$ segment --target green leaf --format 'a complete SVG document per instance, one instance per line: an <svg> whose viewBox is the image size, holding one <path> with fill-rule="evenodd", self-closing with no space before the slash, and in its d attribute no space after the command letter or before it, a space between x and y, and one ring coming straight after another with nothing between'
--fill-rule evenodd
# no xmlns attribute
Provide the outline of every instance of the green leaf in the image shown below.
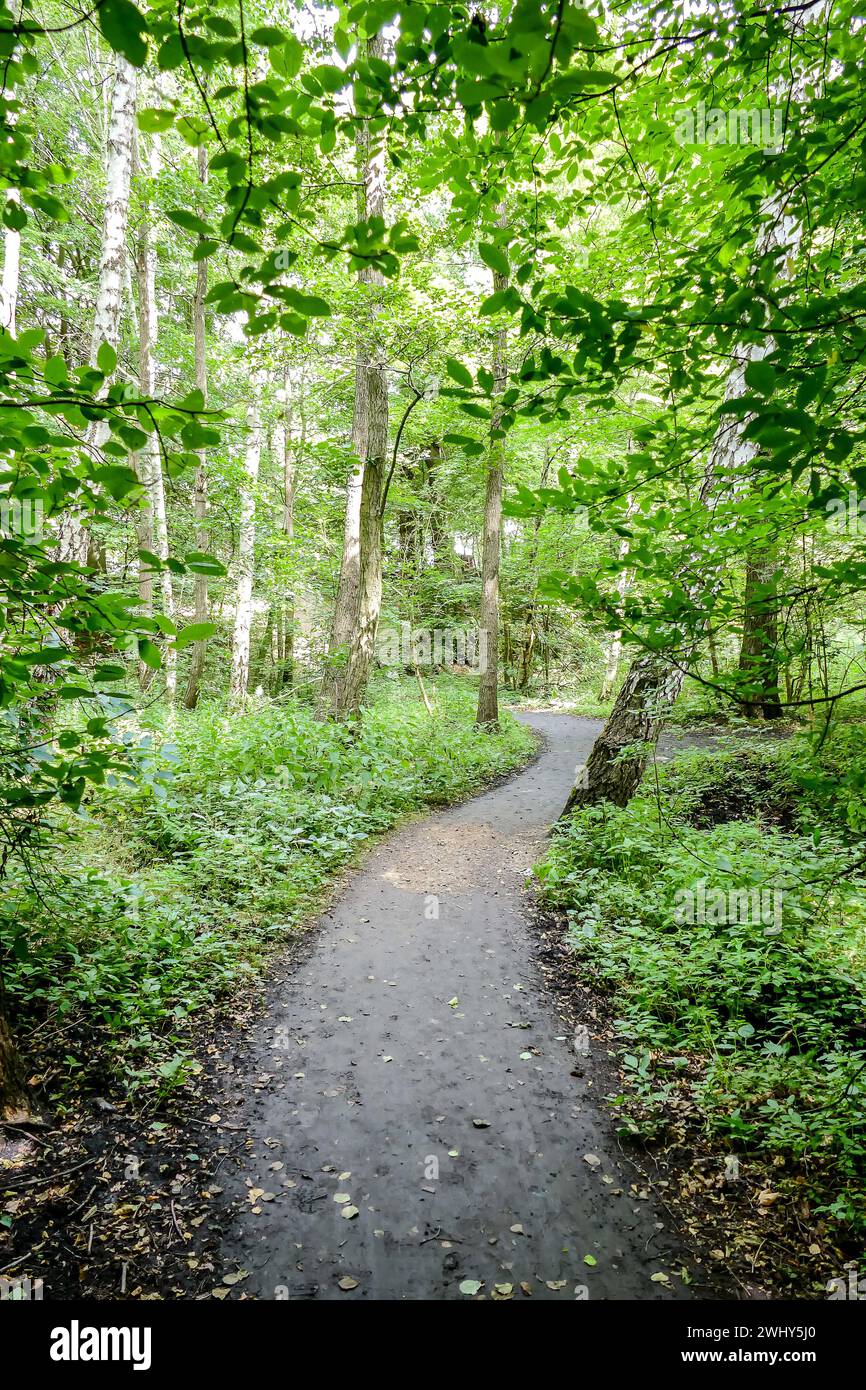
<svg viewBox="0 0 866 1390"><path fill-rule="evenodd" d="M148 133L158 133L163 132L171 128L174 122L174 112L166 109L149 108L139 112L137 118L139 130Z"/></svg>
<svg viewBox="0 0 866 1390"><path fill-rule="evenodd" d="M505 278L509 277L510 267L507 255L502 249L490 244L481 243L478 249L481 260L495 272Z"/></svg>
<svg viewBox="0 0 866 1390"><path fill-rule="evenodd" d="M180 632L173 646L179 651L197 641L203 641L213 636L216 631L216 624L209 622L188 625Z"/></svg>
<svg viewBox="0 0 866 1390"><path fill-rule="evenodd" d="M449 358L446 362L446 371L449 377L462 387L469 388L473 387L473 377L466 367L455 359Z"/></svg>
<svg viewBox="0 0 866 1390"><path fill-rule="evenodd" d="M117 365L117 352L109 343L103 342L99 347L96 358L96 364L100 371L107 377L113 374Z"/></svg>
<svg viewBox="0 0 866 1390"><path fill-rule="evenodd" d="M161 657L158 647L148 638L140 637L138 640L138 654L143 663L152 669L157 670L162 666Z"/></svg>
<svg viewBox="0 0 866 1390"><path fill-rule="evenodd" d="M102 0L98 10L98 22L105 38L114 51L121 53L134 67L143 67L147 57L147 41L148 27L144 18L132 0Z"/></svg>
<svg viewBox="0 0 866 1390"><path fill-rule="evenodd" d="M745 370L745 380L747 385L764 396L770 396L774 390L776 379L776 372L771 364L763 360L757 360L749 363Z"/></svg>
<svg viewBox="0 0 866 1390"><path fill-rule="evenodd" d="M186 209L170 209L165 213L169 220L182 229L204 236L212 235L208 224L196 214Z"/></svg>
<svg viewBox="0 0 866 1390"><path fill-rule="evenodd" d="M273 47L282 44L286 37L282 30L271 26L262 26L255 29L250 36L250 41L255 44L266 47Z"/></svg>

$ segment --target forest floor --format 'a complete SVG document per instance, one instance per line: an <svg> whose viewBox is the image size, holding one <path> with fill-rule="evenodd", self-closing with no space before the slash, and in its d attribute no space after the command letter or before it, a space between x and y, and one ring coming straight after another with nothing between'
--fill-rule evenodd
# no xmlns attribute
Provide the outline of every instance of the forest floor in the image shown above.
<svg viewBox="0 0 866 1390"><path fill-rule="evenodd" d="M67 1154L45 1147L46 1175L9 1182L20 1241L32 1217L30 1251L7 1272L46 1278L46 1297L448 1299L465 1297L671 1299L772 1296L713 1257L701 1221L721 1216L717 1184L682 1186L665 1162L620 1141L605 1096L618 1085L610 1022L580 987L557 933L539 919L526 880L601 725L562 713L535 711L517 716L542 738L535 761L469 801L407 821L346 874L330 906L272 967L264 999L253 990L237 998L234 1027L203 1018L197 1051L205 1066L161 1111L132 1115L96 1098L96 1115L63 1131ZM658 757L712 742L704 733L665 735ZM589 1026L588 1043L574 1038L580 1021ZM686 1173L695 1155L678 1160Z"/></svg>
<svg viewBox="0 0 866 1390"><path fill-rule="evenodd" d="M275 986L242 1056L221 1059L224 1098L217 1108L252 1139L222 1182L236 1213L222 1250L223 1262L240 1276L231 1296L270 1298L456 1298L461 1296L656 1299L715 1296L702 1264L682 1249L650 1185L623 1154L603 1102L609 1064L601 1042L575 1053L574 1028L544 983L531 930L525 881L573 781L574 769L590 750L598 725L561 714L522 715L544 739L541 754L527 769L469 802L405 827L377 848L325 917L296 968Z"/></svg>

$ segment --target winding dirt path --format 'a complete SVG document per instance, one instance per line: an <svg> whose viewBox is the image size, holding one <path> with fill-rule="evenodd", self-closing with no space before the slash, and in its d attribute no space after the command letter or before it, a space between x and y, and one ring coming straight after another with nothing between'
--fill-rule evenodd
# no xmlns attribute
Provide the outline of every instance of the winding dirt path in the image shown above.
<svg viewBox="0 0 866 1390"><path fill-rule="evenodd" d="M693 1291L672 1274L669 1287L651 1278L685 1264L656 1204L621 1154L589 1058L579 1058L538 972L526 916L525 878L599 727L595 721L545 713L520 716L544 737L543 752L526 770L470 801L406 826L377 847L327 914L294 973L274 989L269 1010L254 1031L240 1120L254 1140L225 1187L242 1211L224 1247L224 1258L249 1272L240 1287L257 1298L461 1299L460 1282L478 1280L488 1298L496 1285L513 1285L514 1298L569 1299L579 1297L638 1300L692 1297Z"/></svg>

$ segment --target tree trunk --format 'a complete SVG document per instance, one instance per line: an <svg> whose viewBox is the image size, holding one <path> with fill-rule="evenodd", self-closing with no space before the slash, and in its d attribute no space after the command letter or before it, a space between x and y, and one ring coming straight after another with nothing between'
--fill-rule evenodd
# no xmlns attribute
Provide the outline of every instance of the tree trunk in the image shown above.
<svg viewBox="0 0 866 1390"><path fill-rule="evenodd" d="M359 282L369 287L368 329L359 337L356 352L356 386L351 445L360 465L352 470L348 482L342 561L329 650L329 665L322 691L322 703L337 719L359 710L369 678L381 602L382 574L382 503L388 430L388 395L384 357L373 326L379 307L384 278L379 270L369 267L359 272ZM359 221L385 216L385 136L373 138L366 123L356 137L360 184L358 200ZM367 39L367 57L382 58L385 40L378 36Z"/></svg>
<svg viewBox="0 0 866 1390"><path fill-rule="evenodd" d="M382 590L383 526L382 503L385 478L388 435L388 390L384 365L371 365L368 372L368 450L365 462L360 515L360 576L357 618L352 636L341 705L335 712L338 716L358 715L365 695L371 671L380 611Z"/></svg>
<svg viewBox="0 0 866 1390"><path fill-rule="evenodd" d="M195 384L202 396L203 404L207 404L207 371L205 303L208 275L207 258L201 258L197 263L197 275L193 306ZM196 524L196 549L206 554L209 543L207 523L207 486L206 451L202 448L198 452L194 505ZM194 709L197 703L205 661L206 641L197 641L193 645L184 704L187 709ZM208 583L206 575L196 573L195 578L194 623L199 624L209 620ZM207 181L207 154L204 146L200 146L198 152L198 176L203 188Z"/></svg>
<svg viewBox="0 0 866 1390"><path fill-rule="evenodd" d="M353 456L348 479L342 555L329 649L329 667L323 687L322 702L339 715L345 704L344 691L347 680L347 667L360 601L361 577L361 519L363 482L369 435L369 381L373 364L374 346L371 329L359 335L356 348L355 393L351 440ZM368 127L365 123L358 132L356 146L359 184L357 202L358 222L385 216L385 146L372 146ZM359 271L358 281L371 287L368 317L372 321L379 307L376 291L384 282L380 272L370 266ZM366 52L368 57L382 57L384 50L383 40L378 36L367 39Z"/></svg>
<svg viewBox="0 0 866 1390"><path fill-rule="evenodd" d="M0 289L0 326L15 338L17 331L17 310L20 262L20 231L6 226L4 233L4 252L2 282ZM20 194L18 188L9 188L6 193L6 203L20 203Z"/></svg>
<svg viewBox="0 0 866 1390"><path fill-rule="evenodd" d="M632 665L607 722L573 788L563 812L564 817L583 806L608 801L624 807L637 789L666 717L681 691L686 674L657 653L644 653ZM748 420L724 415L717 426L698 502L704 507L718 489L730 488L741 481L757 447L742 436ZM801 228L776 205L774 218L763 228L758 244L759 255L774 247L787 249L789 260L799 245ZM749 362L761 359L773 348L770 339L744 349L727 378L725 400L735 399L746 393L745 372ZM700 555L695 555L699 578L683 585L694 599L699 595L703 576L700 569ZM634 745L634 754L623 758L623 749ZM691 656L697 647L698 634L694 635Z"/></svg>
<svg viewBox="0 0 866 1390"><path fill-rule="evenodd" d="M612 633L605 657L605 670L599 696L601 702L607 701L612 693L617 679L622 649L622 633L620 629ZM617 577L618 611L622 615L625 598L629 588L630 578L628 570L623 567ZM619 549L619 560L624 560L628 554L629 542L627 537L622 537ZM633 513L635 505L633 495L628 495L626 519L630 518Z"/></svg>
<svg viewBox="0 0 866 1390"><path fill-rule="evenodd" d="M504 444L499 432L502 410L497 403L493 410L487 459L482 566L482 597L480 617L480 651L485 654L480 677L476 721L479 726L495 725L498 721L499 578L502 523L502 501L505 455ZM502 397L507 379L507 335L504 327L496 333L493 361L494 398ZM508 288L508 279L494 270L493 275L493 290L497 292ZM507 224L504 204L498 208L497 226L504 228Z"/></svg>
<svg viewBox="0 0 866 1390"><path fill-rule="evenodd" d="M424 496L428 511L430 544L434 565L449 572L454 569L454 550L452 541L444 521L444 515L437 484L437 475L445 456L443 447L439 440L433 438L426 448L423 459L424 481Z"/></svg>
<svg viewBox="0 0 866 1390"><path fill-rule="evenodd" d="M242 487L238 555L238 574L235 621L233 636L230 687L230 698L235 705L243 705L248 692L249 678L255 538L255 494L258 478L261 448L261 424L258 395L259 383L253 383L253 395L247 414L248 440L245 455L245 475Z"/></svg>
<svg viewBox="0 0 866 1390"><path fill-rule="evenodd" d="M142 395L151 398L156 396L156 368L155 351L158 333L158 307L156 294L157 252L151 219L154 195L161 167L161 153L159 137L151 136L145 174L147 181L143 201L145 210L140 230L137 263L139 335L139 379ZM149 435L147 443L139 456L139 474L147 496L140 533L143 548L155 553L164 564L169 554L169 544L165 492L159 436L154 432ZM164 565L159 575L164 615L174 622L175 606L171 571ZM163 659L168 702L173 703L176 693L176 653L170 644ZM151 606L144 611L152 612L153 580L145 569L144 584L140 584L140 599ZM142 664L146 682L149 669Z"/></svg>
<svg viewBox="0 0 866 1390"><path fill-rule="evenodd" d="M782 712L779 691L779 663L777 645L777 622L778 614L775 579L776 563L772 557L749 555L746 563L743 628L739 667L744 690L743 712L750 717L760 715L768 719L779 718Z"/></svg>
<svg viewBox="0 0 866 1390"><path fill-rule="evenodd" d="M3 1009L3 999L0 991L0 1123L13 1124L26 1124L38 1119L32 1112L27 1092L24 1064L16 1046Z"/></svg>
<svg viewBox="0 0 866 1390"><path fill-rule="evenodd" d="M136 95L136 71L121 54L115 54L114 79L106 151L106 186L98 287L91 346L91 363L95 365L99 348L104 342L118 350L125 266L125 249L133 155ZM77 516L68 511L61 521L58 546L59 558L66 562L85 564L87 555L87 533ZM98 449L108 437L109 429L105 422L99 422L88 429L88 445Z"/></svg>
<svg viewBox="0 0 866 1390"><path fill-rule="evenodd" d="M297 464L292 430L293 424L293 410L291 397L292 383L290 374L287 370L285 378L285 417L282 427L283 507L283 533L291 550L294 539L294 518ZM295 607L291 591L285 596L279 616L279 627L281 635L279 655L280 666L279 683L291 687L294 680L294 639ZM302 442L304 434L303 380L299 385Z"/></svg>

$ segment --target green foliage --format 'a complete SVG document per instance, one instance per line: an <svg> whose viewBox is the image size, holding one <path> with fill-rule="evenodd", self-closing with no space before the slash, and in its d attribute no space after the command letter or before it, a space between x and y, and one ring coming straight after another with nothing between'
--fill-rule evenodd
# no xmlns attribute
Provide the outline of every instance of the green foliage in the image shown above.
<svg viewBox="0 0 866 1390"><path fill-rule="evenodd" d="M432 719L408 689L383 682L379 697L357 729L324 723L293 701L265 706L233 718L213 704L180 718L175 728L155 730L146 777L87 798L62 856L37 885L19 865L7 886L0 923L0 951L6 988L20 1018L39 1021L74 1060L72 1075L92 1074L107 1086L163 1088L182 1078L193 1019L200 1028L202 1008L250 980L268 953L280 948L359 848L412 809L458 798L523 760L534 746L528 730L507 717L495 735L474 729L474 694L456 681L432 690L436 710Z"/></svg>
<svg viewBox="0 0 866 1390"><path fill-rule="evenodd" d="M652 777L626 810L600 806L581 811L556 839L538 871L546 903L566 913L568 937L580 965L610 998L622 1047L624 1091L613 1103L622 1111L624 1131L656 1130L673 1111L671 1105L737 1148L797 1161L823 1205L842 1221L862 1224L866 1161L863 1107L866 1096L866 1036L862 1025L866 986L866 884L862 841L832 824L817 827L809 810L798 812L803 748L750 747L717 754L682 754ZM736 890L765 894L743 911ZM711 889L725 893L724 905L714 912Z"/></svg>

